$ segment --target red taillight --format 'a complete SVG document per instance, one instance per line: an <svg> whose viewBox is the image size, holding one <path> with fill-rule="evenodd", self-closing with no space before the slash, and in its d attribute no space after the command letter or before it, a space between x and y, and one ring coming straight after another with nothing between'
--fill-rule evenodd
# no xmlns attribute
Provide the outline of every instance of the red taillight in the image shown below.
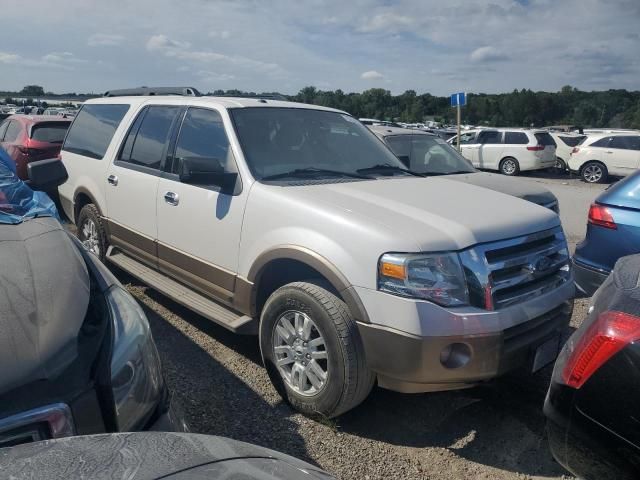
<svg viewBox="0 0 640 480"><path fill-rule="evenodd" d="M575 154L579 152L580 148L579 150L579 147L574 147L571 153L571 154Z"/></svg>
<svg viewBox="0 0 640 480"><path fill-rule="evenodd" d="M579 339L568 359L562 372L562 380L566 385L576 389L581 388L588 379L605 363L628 344L640 338L640 317L635 316L620 312L611 311L600 314L595 322L589 326L583 337Z"/></svg>
<svg viewBox="0 0 640 480"><path fill-rule="evenodd" d="M588 218L588 222L594 225L600 226L606 228L613 229L617 229L617 226L612 215L609 210L609 209L604 206L597 204L592 204L589 210Z"/></svg>
<svg viewBox="0 0 640 480"><path fill-rule="evenodd" d="M532 151L541 151L545 149L545 146L543 145L538 145L534 146L527 146L527 150Z"/></svg>

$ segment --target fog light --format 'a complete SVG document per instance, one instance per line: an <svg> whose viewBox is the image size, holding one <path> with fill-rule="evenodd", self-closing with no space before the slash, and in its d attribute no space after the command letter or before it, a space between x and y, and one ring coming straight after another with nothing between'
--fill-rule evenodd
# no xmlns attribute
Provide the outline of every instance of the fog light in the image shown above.
<svg viewBox="0 0 640 480"><path fill-rule="evenodd" d="M470 347L466 344L460 343L453 343L445 347L441 352L440 357L440 361L443 366L450 369L456 369L465 366L470 360L472 355Z"/></svg>

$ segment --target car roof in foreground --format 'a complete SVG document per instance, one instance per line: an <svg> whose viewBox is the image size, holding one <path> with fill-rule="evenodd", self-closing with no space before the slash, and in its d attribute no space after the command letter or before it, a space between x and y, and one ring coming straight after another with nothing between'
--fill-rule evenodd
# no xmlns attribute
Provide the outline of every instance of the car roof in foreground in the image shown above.
<svg viewBox="0 0 640 480"><path fill-rule="evenodd" d="M6 117L19 122L25 124L37 124L47 122L65 122L69 123L73 120L70 118L61 116L41 115L13 115L10 117Z"/></svg>
<svg viewBox="0 0 640 480"><path fill-rule="evenodd" d="M156 104L171 105L213 106L226 109L245 108L255 107L264 108L291 108L326 111L349 115L347 112L322 106L301 103L259 98L200 96L160 95L154 95L152 96L125 96L103 97L87 100L84 104L129 104L138 106L144 104L152 105Z"/></svg>
<svg viewBox="0 0 640 480"><path fill-rule="evenodd" d="M414 135L419 135L438 136L433 133L421 130L414 129L410 129L398 127L393 127L378 125L372 126L367 126L372 132L380 136Z"/></svg>

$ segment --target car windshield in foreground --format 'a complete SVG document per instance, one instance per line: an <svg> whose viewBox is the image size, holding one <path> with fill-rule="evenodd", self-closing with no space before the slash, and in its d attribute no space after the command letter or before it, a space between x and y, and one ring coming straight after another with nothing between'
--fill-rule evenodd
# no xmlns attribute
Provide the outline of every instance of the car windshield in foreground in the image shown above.
<svg viewBox="0 0 640 480"><path fill-rule="evenodd" d="M271 107L250 107L231 110L231 115L248 165L254 177L259 180L273 180L304 176L330 178L350 177L364 179L393 175L392 169L405 175L406 167L365 127L357 120L349 115L324 110ZM386 165L381 170L379 165Z"/></svg>
<svg viewBox="0 0 640 480"><path fill-rule="evenodd" d="M442 175L466 173L476 173L475 168L459 152L437 136L425 135L397 135L385 137L393 152L394 152L407 168L422 175Z"/></svg>

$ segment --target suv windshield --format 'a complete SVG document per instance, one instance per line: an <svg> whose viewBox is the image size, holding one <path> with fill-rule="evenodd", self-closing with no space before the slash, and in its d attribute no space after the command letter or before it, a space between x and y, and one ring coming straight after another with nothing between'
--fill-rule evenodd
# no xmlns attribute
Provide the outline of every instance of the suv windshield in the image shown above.
<svg viewBox="0 0 640 480"><path fill-rule="evenodd" d="M330 111L294 108L276 108L252 107L235 109L230 111L248 165L255 179L283 179L305 171L305 177L314 172L316 176L364 178L398 174L405 175L406 167L364 126L357 120L349 115ZM359 173L371 169L366 175Z"/></svg>
<svg viewBox="0 0 640 480"><path fill-rule="evenodd" d="M443 175L459 173L472 173L476 171L470 163L452 147L439 137L428 135L398 135L385 137L392 150L405 165L414 172L429 175Z"/></svg>

